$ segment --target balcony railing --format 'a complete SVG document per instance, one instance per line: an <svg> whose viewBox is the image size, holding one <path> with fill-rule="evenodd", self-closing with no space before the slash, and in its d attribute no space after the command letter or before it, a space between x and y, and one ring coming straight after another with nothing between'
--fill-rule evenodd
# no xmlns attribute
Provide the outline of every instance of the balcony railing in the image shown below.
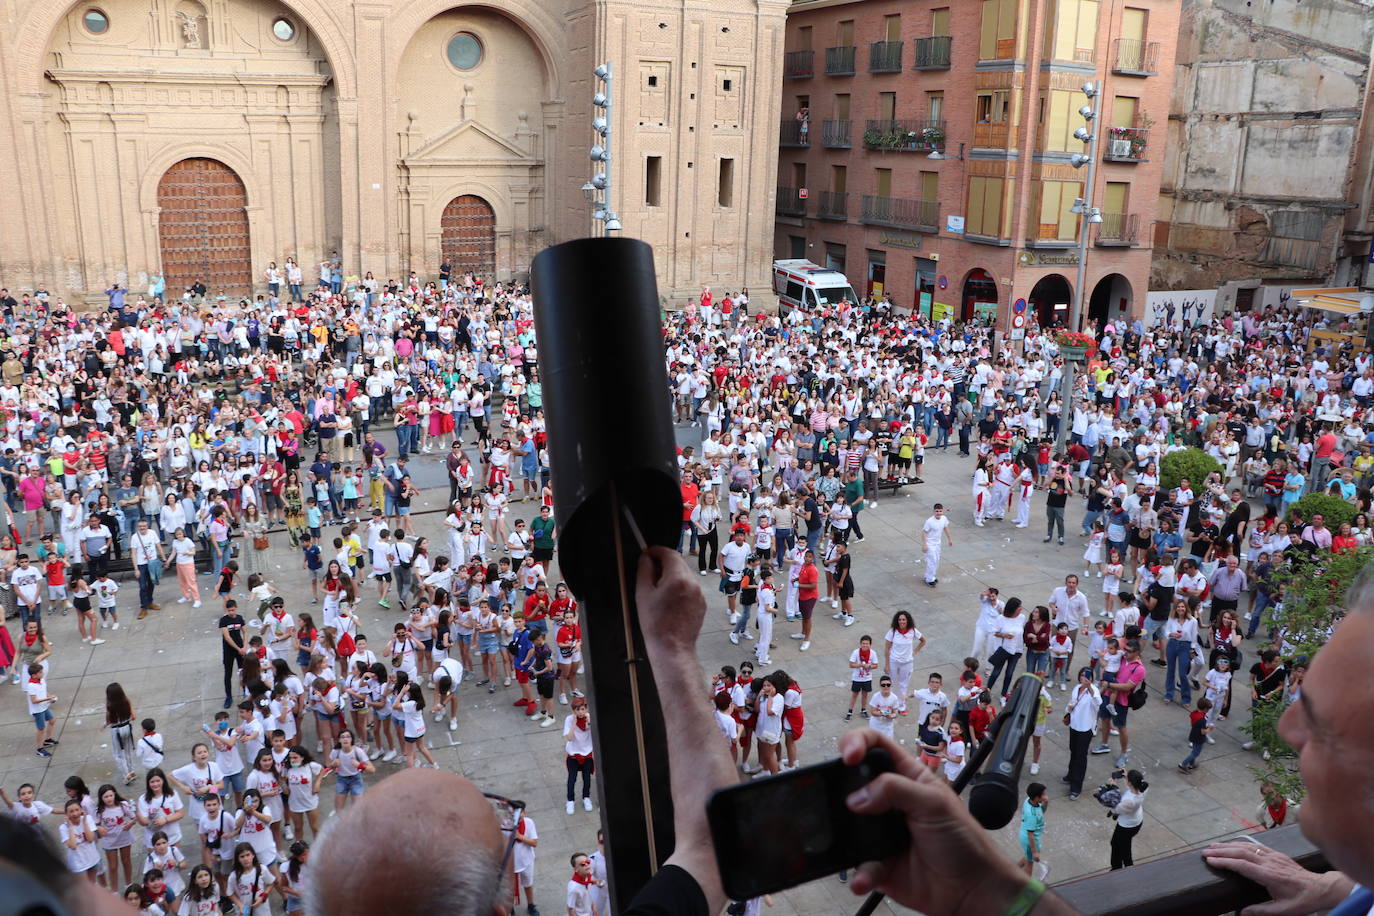
<svg viewBox="0 0 1374 916"><path fill-rule="evenodd" d="M925 70L948 69L951 63L952 36L935 36L926 38L917 39L914 43L914 60L913 70Z"/></svg>
<svg viewBox="0 0 1374 916"><path fill-rule="evenodd" d="M816 216L821 219L844 221L848 219L848 193L841 191L820 191Z"/></svg>
<svg viewBox="0 0 1374 916"><path fill-rule="evenodd" d="M1148 130L1144 128L1126 127L1108 127L1103 157L1104 161L1134 163L1145 161L1148 137Z"/></svg>
<svg viewBox="0 0 1374 916"><path fill-rule="evenodd" d="M862 222L866 224L930 232L938 232L938 201L905 199L865 194L862 199Z"/></svg>
<svg viewBox="0 0 1374 916"><path fill-rule="evenodd" d="M837 119L835 120L825 120L822 125L822 133L821 146L828 148L847 149L851 147L851 137L852 121L848 119Z"/></svg>
<svg viewBox="0 0 1374 916"><path fill-rule="evenodd" d="M784 62L784 78L808 78L814 76L814 50L808 49L788 52L785 53Z"/></svg>
<svg viewBox="0 0 1374 916"><path fill-rule="evenodd" d="M1155 75L1158 43L1134 39L1118 38L1115 42L1115 52L1113 58L1113 73L1143 76Z"/></svg>
<svg viewBox="0 0 1374 916"><path fill-rule="evenodd" d="M1138 240L1137 236L1138 216L1134 214L1102 212L1103 221L1098 227L1096 244L1105 247L1127 247L1136 245Z"/></svg>
<svg viewBox="0 0 1374 916"><path fill-rule="evenodd" d="M903 41L880 41L870 44L870 53L869 72L874 73L889 73L900 72L902 68L902 62Z"/></svg>
<svg viewBox="0 0 1374 916"><path fill-rule="evenodd" d="M783 147L795 147L804 148L809 147L809 121L805 121L794 118L785 118L780 120L780 132L779 145Z"/></svg>
<svg viewBox="0 0 1374 916"><path fill-rule="evenodd" d="M867 120L862 145L867 149L901 151L924 151L943 150L945 145L945 122L941 120Z"/></svg>
<svg viewBox="0 0 1374 916"><path fill-rule="evenodd" d="M1009 135L1009 123L1005 121L979 122L975 124L973 145L977 147L1001 149L1008 149Z"/></svg>
<svg viewBox="0 0 1374 916"><path fill-rule="evenodd" d="M1235 912L1270 899L1265 888L1232 872L1223 872L1207 866L1196 848L1146 862L1138 860L1134 866L1065 882L1054 886L1053 893L1084 916L1105 916L1126 913L1136 916L1215 916ZM1312 871L1325 871L1329 866L1322 853L1303 837L1299 825L1290 825L1253 834L1263 845L1292 857L1302 866Z"/></svg>
<svg viewBox="0 0 1374 916"><path fill-rule="evenodd" d="M830 47L826 49L826 74L832 76L851 76L855 74L855 67L856 47L851 45Z"/></svg>
<svg viewBox="0 0 1374 916"><path fill-rule="evenodd" d="M776 203L776 214L786 216L805 216L807 200L800 196L799 188L783 186L777 186Z"/></svg>

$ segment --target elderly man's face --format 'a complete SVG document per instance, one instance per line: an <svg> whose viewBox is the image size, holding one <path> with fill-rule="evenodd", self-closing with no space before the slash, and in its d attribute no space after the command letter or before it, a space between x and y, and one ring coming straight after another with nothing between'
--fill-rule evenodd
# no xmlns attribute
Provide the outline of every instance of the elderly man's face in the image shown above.
<svg viewBox="0 0 1374 916"><path fill-rule="evenodd" d="M1308 793L1301 825L1303 833L1323 850L1332 865L1363 884L1374 880L1374 870L1369 855L1368 818L1350 815L1353 807L1366 811L1374 799L1374 716L1345 714L1348 709L1365 707L1374 700L1374 683L1366 678L1349 678L1348 672L1367 670L1374 659L1374 613L1368 608L1352 613L1337 626L1334 636L1316 656L1305 678L1299 701L1287 709L1279 722L1280 735L1298 751L1300 768Z"/></svg>

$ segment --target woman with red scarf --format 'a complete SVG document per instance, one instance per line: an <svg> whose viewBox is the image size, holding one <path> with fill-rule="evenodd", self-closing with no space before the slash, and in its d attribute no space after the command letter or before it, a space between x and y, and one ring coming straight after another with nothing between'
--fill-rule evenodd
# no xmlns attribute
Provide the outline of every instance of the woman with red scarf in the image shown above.
<svg viewBox="0 0 1374 916"><path fill-rule="evenodd" d="M571 704L572 714L565 718L563 732L565 742L567 777L566 814L572 814L575 809L575 791L578 773L582 774L582 805L586 811L593 811L593 805L590 798L591 780L595 770L588 704L586 698L574 697Z"/></svg>

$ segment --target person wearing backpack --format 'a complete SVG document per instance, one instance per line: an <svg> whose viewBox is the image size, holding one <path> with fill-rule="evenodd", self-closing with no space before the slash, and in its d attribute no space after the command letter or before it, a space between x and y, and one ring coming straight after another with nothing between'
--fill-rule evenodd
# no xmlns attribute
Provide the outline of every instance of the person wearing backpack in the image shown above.
<svg viewBox="0 0 1374 916"><path fill-rule="evenodd" d="M1140 660L1140 642L1136 639L1126 640L1123 662L1115 674L1105 676L1102 704L1099 712L1100 744L1091 750L1092 755L1110 753L1109 737L1111 728L1119 730L1121 752L1116 759L1116 767L1124 767L1129 757L1129 737L1127 722L1129 710L1143 708L1145 696L1144 686L1146 671Z"/></svg>

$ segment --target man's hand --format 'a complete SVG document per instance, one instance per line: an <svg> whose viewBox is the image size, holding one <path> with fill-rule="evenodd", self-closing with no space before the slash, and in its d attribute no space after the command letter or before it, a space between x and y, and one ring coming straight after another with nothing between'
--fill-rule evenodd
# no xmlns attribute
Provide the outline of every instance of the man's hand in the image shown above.
<svg viewBox="0 0 1374 916"><path fill-rule="evenodd" d="M977 824L948 785L889 738L869 729L861 729L842 734L839 745L843 761L856 766L871 747L883 747L893 758L896 771L882 775L849 797L848 804L855 813L876 815L895 809L903 814L912 839L909 846L886 861L863 863L853 874L848 885L856 895L878 890L902 905L930 913L953 915L1003 912L1028 880L994 845L990 835ZM951 882L945 878L955 871L980 875L977 883ZM1036 912L1057 912L1046 905L1052 898L1046 897Z"/></svg>
<svg viewBox="0 0 1374 916"><path fill-rule="evenodd" d="M1273 899L1269 902L1246 907L1240 916L1304 916L1309 913L1331 909L1343 901L1354 887L1354 881L1339 872L1318 874L1305 869L1289 856L1254 842L1236 840L1212 845L1203 850L1204 861L1211 867L1231 871L1263 886Z"/></svg>
<svg viewBox="0 0 1374 916"><path fill-rule="evenodd" d="M694 655L696 642L707 608L699 587L681 556L667 547L650 547L641 555L638 566L636 586L636 598L646 640L665 650L681 650Z"/></svg>

